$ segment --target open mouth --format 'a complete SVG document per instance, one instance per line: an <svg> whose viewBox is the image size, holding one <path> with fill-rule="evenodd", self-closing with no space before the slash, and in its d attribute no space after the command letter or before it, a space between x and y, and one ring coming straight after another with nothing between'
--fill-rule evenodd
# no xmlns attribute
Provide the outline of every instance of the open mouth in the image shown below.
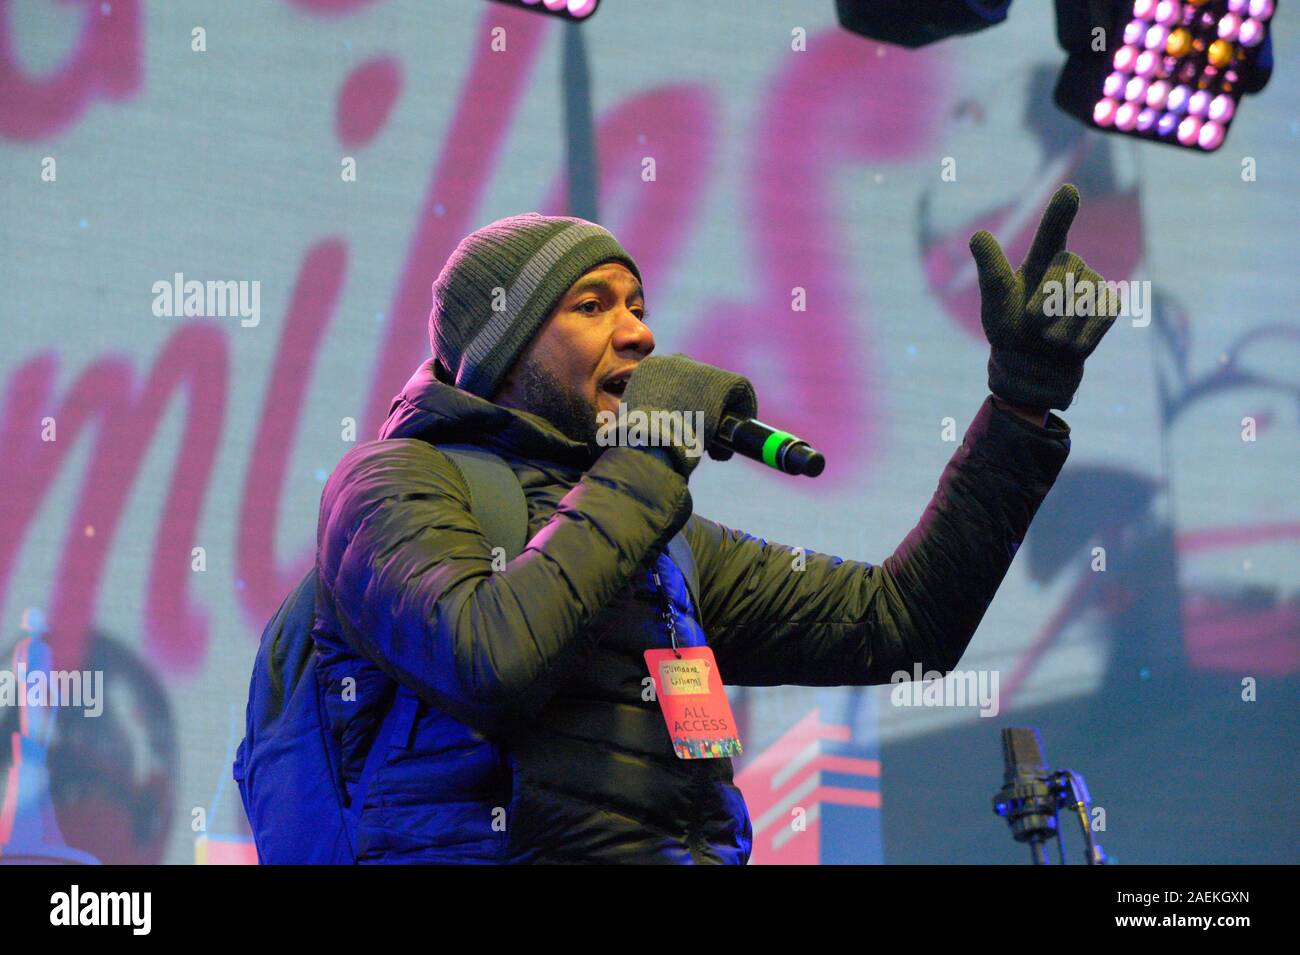
<svg viewBox="0 0 1300 955"><path fill-rule="evenodd" d="M600 387L600 391L613 396L619 398L623 395L633 370L629 369L606 378Z"/></svg>

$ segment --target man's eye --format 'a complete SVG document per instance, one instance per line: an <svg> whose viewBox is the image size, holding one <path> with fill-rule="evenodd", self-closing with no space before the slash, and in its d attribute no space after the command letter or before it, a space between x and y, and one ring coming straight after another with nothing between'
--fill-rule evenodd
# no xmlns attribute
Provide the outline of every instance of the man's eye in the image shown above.
<svg viewBox="0 0 1300 955"><path fill-rule="evenodd" d="M598 301L594 300L589 300L578 305L577 310L586 312L588 314L595 314L599 309L600 305ZM593 306L592 310L587 309L588 306Z"/></svg>

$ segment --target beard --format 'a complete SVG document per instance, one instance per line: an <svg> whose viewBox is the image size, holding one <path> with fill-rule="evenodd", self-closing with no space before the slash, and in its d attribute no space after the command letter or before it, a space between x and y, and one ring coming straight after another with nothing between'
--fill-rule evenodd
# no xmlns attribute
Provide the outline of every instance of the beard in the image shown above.
<svg viewBox="0 0 1300 955"><path fill-rule="evenodd" d="M597 437L597 405L582 395L568 388L556 377L529 358L524 360L520 370L520 381L522 385L522 409L547 420L569 439L586 445L593 453L598 450Z"/></svg>

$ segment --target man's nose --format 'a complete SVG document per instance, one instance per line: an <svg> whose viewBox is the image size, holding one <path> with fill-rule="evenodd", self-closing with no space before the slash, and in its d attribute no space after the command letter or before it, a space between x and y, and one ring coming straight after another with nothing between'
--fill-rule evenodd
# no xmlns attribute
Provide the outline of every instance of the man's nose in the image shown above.
<svg viewBox="0 0 1300 955"><path fill-rule="evenodd" d="M612 344L615 351L636 350L643 358L653 352L655 345L654 336L646 324L630 311L625 309L619 319Z"/></svg>

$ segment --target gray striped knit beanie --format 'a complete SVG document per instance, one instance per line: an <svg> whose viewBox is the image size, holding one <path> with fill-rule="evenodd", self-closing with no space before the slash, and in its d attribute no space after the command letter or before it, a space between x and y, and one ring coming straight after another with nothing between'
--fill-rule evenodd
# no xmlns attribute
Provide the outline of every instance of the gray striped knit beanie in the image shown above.
<svg viewBox="0 0 1300 955"><path fill-rule="evenodd" d="M641 280L636 263L610 232L598 225L579 218L526 213L498 220L466 236L448 259L433 286L433 303L429 321L430 340L439 379L481 397L489 398L566 291L579 277L599 264L612 260L622 262Z"/></svg>

